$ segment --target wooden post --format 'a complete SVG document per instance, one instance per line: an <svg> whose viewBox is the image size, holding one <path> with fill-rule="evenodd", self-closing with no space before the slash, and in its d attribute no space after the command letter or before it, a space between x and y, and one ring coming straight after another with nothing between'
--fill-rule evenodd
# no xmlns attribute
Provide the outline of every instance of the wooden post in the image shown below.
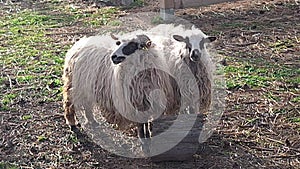
<svg viewBox="0 0 300 169"><path fill-rule="evenodd" d="M174 0L161 0L160 3L160 15L163 20L168 20L170 17L170 15L174 15L174 10L175 6L174 4Z"/></svg>
<svg viewBox="0 0 300 169"><path fill-rule="evenodd" d="M132 4L133 2L133 0L123 0L121 1L122 5L128 6Z"/></svg>
<svg viewBox="0 0 300 169"><path fill-rule="evenodd" d="M174 8L174 0L161 0L160 3L161 1L160 6L162 8Z"/></svg>

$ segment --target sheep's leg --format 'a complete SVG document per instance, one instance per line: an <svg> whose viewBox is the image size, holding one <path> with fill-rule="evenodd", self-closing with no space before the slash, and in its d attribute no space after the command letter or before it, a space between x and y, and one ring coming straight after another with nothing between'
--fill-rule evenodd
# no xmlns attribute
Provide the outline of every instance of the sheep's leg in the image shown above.
<svg viewBox="0 0 300 169"><path fill-rule="evenodd" d="M68 100L64 100L63 105L64 103L64 116L66 120L66 122L72 129L75 125L76 127L77 120L76 122L75 113L74 105Z"/></svg>
<svg viewBox="0 0 300 169"><path fill-rule="evenodd" d="M150 122L146 123L140 123L137 128L138 138L151 138L152 134L152 123Z"/></svg>
<svg viewBox="0 0 300 169"><path fill-rule="evenodd" d="M142 144L141 145L142 150L146 155L150 153L150 147L151 139L150 141L151 133L151 124L149 123L142 123L140 124L139 124L137 129L138 131L138 137L140 140Z"/></svg>
<svg viewBox="0 0 300 169"><path fill-rule="evenodd" d="M150 122L146 123L145 124L145 130L146 134L145 137L147 138L151 138L152 136L152 123Z"/></svg>
<svg viewBox="0 0 300 169"><path fill-rule="evenodd" d="M145 129L144 131L145 127L144 129L144 123L139 123L141 124L138 124L137 128L137 132L138 138L141 138L139 139L144 138L145 138Z"/></svg>
<svg viewBox="0 0 300 169"><path fill-rule="evenodd" d="M74 106L72 102L71 93L72 85L72 81L71 77L72 77L71 71L70 71L67 69L65 69L63 78L64 82L63 93L63 100L64 116L67 124L70 125L72 131L76 126L77 122L75 116L75 110Z"/></svg>
<svg viewBox="0 0 300 169"><path fill-rule="evenodd" d="M87 123L88 124L94 126L92 127L98 126L98 123L95 119L93 112L92 106L87 103L87 104L84 105L84 110L85 116Z"/></svg>
<svg viewBox="0 0 300 169"><path fill-rule="evenodd" d="M67 101L64 101L64 107L66 123L71 126L72 126L76 125L75 112L74 106L72 105L73 104Z"/></svg>

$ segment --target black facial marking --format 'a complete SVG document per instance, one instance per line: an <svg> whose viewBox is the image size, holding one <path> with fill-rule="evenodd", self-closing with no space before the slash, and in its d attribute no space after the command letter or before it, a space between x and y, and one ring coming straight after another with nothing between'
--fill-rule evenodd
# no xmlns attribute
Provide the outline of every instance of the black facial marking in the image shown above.
<svg viewBox="0 0 300 169"><path fill-rule="evenodd" d="M192 45L188 42L184 42L186 43L186 47L189 51L190 53L192 49Z"/></svg>
<svg viewBox="0 0 300 169"><path fill-rule="evenodd" d="M191 60L194 61L199 61L201 56L201 54L199 50L197 49L196 49L192 51L191 56Z"/></svg>
<svg viewBox="0 0 300 169"><path fill-rule="evenodd" d="M138 43L134 42L131 42L129 43L125 46L123 47L122 51L124 55L129 55L135 52L138 48Z"/></svg>
<svg viewBox="0 0 300 169"><path fill-rule="evenodd" d="M119 41L117 41L116 44L118 46L122 43Z"/></svg>
<svg viewBox="0 0 300 169"><path fill-rule="evenodd" d="M186 44L186 49L188 49L189 53L191 53L192 47L191 43L189 41L189 37L185 37L185 38L179 35L173 35L173 38L178 41L181 42L187 43Z"/></svg>
<svg viewBox="0 0 300 169"><path fill-rule="evenodd" d="M126 59L124 56L120 56L114 55L112 56L112 60L114 64L118 64L122 62Z"/></svg>
<svg viewBox="0 0 300 169"><path fill-rule="evenodd" d="M201 50L204 49L204 44L206 43L206 39L205 38L201 40L199 44Z"/></svg>

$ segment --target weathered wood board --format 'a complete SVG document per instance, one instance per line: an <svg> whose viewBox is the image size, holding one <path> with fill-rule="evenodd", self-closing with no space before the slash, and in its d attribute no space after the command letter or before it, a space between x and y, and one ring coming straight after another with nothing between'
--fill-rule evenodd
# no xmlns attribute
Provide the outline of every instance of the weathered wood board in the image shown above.
<svg viewBox="0 0 300 169"><path fill-rule="evenodd" d="M170 9L170 8L174 9L185 8L192 7L196 7L208 5L219 3L234 1L238 1L236 0L161 0L160 3L161 10L162 9Z"/></svg>
<svg viewBox="0 0 300 169"><path fill-rule="evenodd" d="M175 128L172 132L168 134L167 138L159 140L154 144L158 144L157 148L167 146L170 144L173 144L172 141L178 138L183 133L187 133L186 137L183 138L176 146L169 150L159 155L158 155L151 157L151 160L155 162L166 161L186 161L192 159L193 156L197 150L199 146L200 145L198 140L204 121L204 116L202 115L197 115L195 122L192 125L192 129L190 129L186 130L187 127L189 122L187 121L183 121L176 124L174 124L174 116L165 116L161 118L154 121L152 126L153 136L157 135L166 131L169 127Z"/></svg>

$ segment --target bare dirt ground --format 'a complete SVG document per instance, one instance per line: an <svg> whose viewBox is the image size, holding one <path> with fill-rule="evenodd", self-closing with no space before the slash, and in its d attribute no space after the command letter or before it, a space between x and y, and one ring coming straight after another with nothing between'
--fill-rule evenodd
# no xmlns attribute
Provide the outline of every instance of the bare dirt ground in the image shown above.
<svg viewBox="0 0 300 169"><path fill-rule="evenodd" d="M32 99L14 104L12 109L0 111L0 168L9 168L9 166L16 165L20 168L150 168L271 168L293 169L300 168L300 126L299 81L287 83L283 77L282 81L275 79L278 75L274 74L274 81L268 81L268 85L252 87L246 83L233 85L228 88L227 107L217 128L213 135L197 152L191 161L185 162L168 162L154 163L146 159L130 159L116 156L106 151L82 135L77 136L70 132L63 117L62 105L60 101L50 101L46 102ZM176 10L176 15L188 20L193 23L207 34L214 35L219 38L214 45L216 50L226 58L223 64L227 66L237 66L242 63L251 68L253 66L267 69L265 73L277 68L286 68L293 69L296 73L300 66L299 62L300 52L300 2L293 0L257 0L253 1L242 1L214 5L206 7L183 9ZM84 28L79 24L72 27L63 27L51 30L51 38L62 46L70 43L82 35L96 30ZM157 1L146 1L147 6L124 9L125 13L132 13L142 11L159 11ZM239 72L225 74L229 80L233 78L244 78ZM29 112L33 115L30 120L19 120ZM24 9L33 4L17 1ZM59 34L63 31L81 32L76 34ZM89 7L92 3L80 1L83 7ZM2 85L1 92L5 93L9 90ZM46 8L42 3L37 8ZM299 70L295 76L299 76Z"/></svg>

